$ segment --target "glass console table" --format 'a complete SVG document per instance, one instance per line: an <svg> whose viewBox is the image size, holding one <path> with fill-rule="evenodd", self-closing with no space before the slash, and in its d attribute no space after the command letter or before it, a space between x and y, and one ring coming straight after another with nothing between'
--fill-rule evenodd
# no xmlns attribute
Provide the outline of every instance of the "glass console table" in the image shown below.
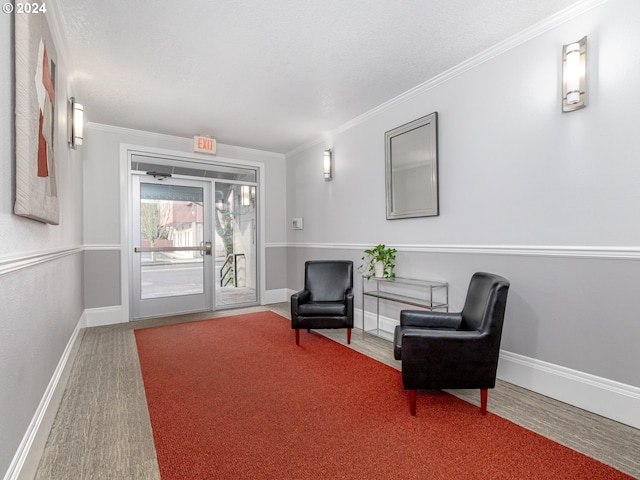
<svg viewBox="0 0 640 480"><path fill-rule="evenodd" d="M393 333L380 329L380 300L388 301L429 310L441 310L448 311L449 284L444 282L397 277L393 279L372 277L368 280L364 275L362 281L362 304L363 338L368 334L375 335L388 340L393 340ZM365 298L375 299L376 324L374 329L365 329Z"/></svg>

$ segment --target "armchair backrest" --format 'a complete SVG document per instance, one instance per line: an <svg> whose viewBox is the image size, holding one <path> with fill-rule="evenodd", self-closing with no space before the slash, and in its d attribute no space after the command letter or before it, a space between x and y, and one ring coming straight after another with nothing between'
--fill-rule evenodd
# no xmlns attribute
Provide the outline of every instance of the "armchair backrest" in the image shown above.
<svg viewBox="0 0 640 480"><path fill-rule="evenodd" d="M353 288L353 261L307 261L305 264L305 289L311 293L311 301L324 301L331 302L344 301L346 291Z"/></svg>
<svg viewBox="0 0 640 480"><path fill-rule="evenodd" d="M483 272L479 272L472 275L462 314L462 321L459 330L480 331L495 334L500 338L503 323L508 291L510 284L508 280L498 275Z"/></svg>

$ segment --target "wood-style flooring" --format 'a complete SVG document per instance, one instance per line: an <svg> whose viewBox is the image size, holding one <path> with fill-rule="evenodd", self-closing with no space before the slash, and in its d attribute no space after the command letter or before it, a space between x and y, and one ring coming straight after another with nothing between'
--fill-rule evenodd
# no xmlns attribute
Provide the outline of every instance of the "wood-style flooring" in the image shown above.
<svg viewBox="0 0 640 480"><path fill-rule="evenodd" d="M66 382L49 435L36 442L22 470L20 478L53 480L110 479L160 479L133 331L135 329L261 311L263 307L241 309L211 312L144 320L117 325L84 329L79 336L73 361L65 374ZM640 431L504 382L498 381L496 388L489 392L488 410L640 479ZM400 363L393 359L391 343L373 336L363 339L361 331L355 329L350 347L400 370ZM310 334L322 334L346 345L346 330L321 330ZM449 392L479 406L479 391ZM270 310L290 319L288 302L268 306ZM308 333L301 331L301 343Z"/></svg>

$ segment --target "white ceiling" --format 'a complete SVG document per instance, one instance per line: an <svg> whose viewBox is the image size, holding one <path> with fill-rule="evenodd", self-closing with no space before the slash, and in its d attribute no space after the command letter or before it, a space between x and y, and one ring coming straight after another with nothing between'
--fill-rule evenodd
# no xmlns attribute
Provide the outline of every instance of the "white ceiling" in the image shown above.
<svg viewBox="0 0 640 480"><path fill-rule="evenodd" d="M75 84L88 121L184 137L209 133L221 143L284 153L320 137L352 119L422 83L577 2L573 0L191 0L132 1L128 0L60 0L57 4L73 67Z"/></svg>

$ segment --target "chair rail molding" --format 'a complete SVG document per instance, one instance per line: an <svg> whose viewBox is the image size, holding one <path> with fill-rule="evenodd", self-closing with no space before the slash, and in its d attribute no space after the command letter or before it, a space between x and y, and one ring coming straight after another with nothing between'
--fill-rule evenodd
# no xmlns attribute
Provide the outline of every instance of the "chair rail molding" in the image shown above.
<svg viewBox="0 0 640 480"><path fill-rule="evenodd" d="M38 265L71 255L77 254L84 251L84 247L79 246L75 247L68 247L28 253L24 253L18 256L4 257L0 258L0 276L23 269Z"/></svg>
<svg viewBox="0 0 640 480"><path fill-rule="evenodd" d="M287 248L289 245L285 242L269 242L265 243L265 248Z"/></svg>
<svg viewBox="0 0 640 480"><path fill-rule="evenodd" d="M121 245L117 244L89 244L84 246L85 251L117 251L121 250Z"/></svg>
<svg viewBox="0 0 640 480"><path fill-rule="evenodd" d="M452 245L402 244L392 244L399 251L408 252L472 254L560 257L640 260L640 247L620 246L555 246L533 245ZM296 248L337 249L352 250L361 250L372 247L370 244L310 243L287 243L287 247Z"/></svg>

